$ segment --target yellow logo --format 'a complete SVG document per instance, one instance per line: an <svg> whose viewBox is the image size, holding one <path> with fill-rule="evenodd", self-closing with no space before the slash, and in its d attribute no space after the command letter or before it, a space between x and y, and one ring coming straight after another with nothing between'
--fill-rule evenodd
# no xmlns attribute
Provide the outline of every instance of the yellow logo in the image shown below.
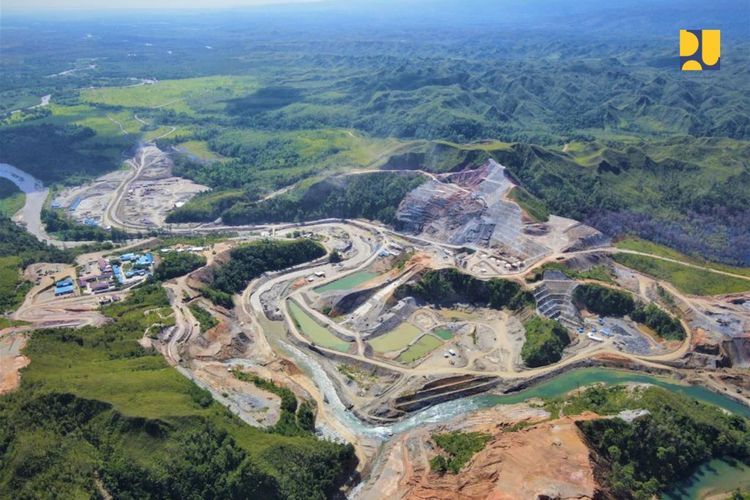
<svg viewBox="0 0 750 500"><path fill-rule="evenodd" d="M682 71L718 70L720 67L720 30L680 30L680 63Z"/></svg>

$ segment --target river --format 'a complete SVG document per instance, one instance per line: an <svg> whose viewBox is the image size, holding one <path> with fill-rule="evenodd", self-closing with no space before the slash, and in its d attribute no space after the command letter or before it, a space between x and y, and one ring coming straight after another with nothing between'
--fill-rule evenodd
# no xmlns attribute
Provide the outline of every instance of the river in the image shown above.
<svg viewBox="0 0 750 500"><path fill-rule="evenodd" d="M35 178L31 175L9 164L0 163L0 177L4 177L16 184L21 191L25 193L26 197L24 206L18 213L13 216L13 219L24 224L28 232L32 234L42 241L49 239L42 225L40 216L42 207L48 195L48 189L43 186L42 182Z"/></svg>
<svg viewBox="0 0 750 500"><path fill-rule="evenodd" d="M298 362L299 366L312 377L326 399L329 414L343 425L356 434L385 441L393 434L404 432L423 425L445 422L468 412L503 404L516 404L532 398L554 398L581 387L597 383L613 384L632 383L648 383L719 407L750 419L750 409L729 397L711 391L703 387L683 384L669 378L654 376L636 372L605 368L582 368L570 370L519 392L505 395L480 395L442 403L416 413L401 421L388 425L376 426L363 422L345 408L328 376L316 360L298 348L280 340L279 346ZM750 467L713 459L699 468L693 475L663 498L667 500L686 499L699 499L710 492L730 491L738 487L750 487Z"/></svg>

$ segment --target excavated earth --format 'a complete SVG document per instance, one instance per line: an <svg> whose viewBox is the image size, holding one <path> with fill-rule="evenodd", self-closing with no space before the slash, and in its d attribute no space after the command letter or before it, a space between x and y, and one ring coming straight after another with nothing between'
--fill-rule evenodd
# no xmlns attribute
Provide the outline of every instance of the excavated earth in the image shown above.
<svg viewBox="0 0 750 500"><path fill-rule="evenodd" d="M370 477L361 490L361 497L365 499L389 498L438 499L488 499L505 500L545 498L572 499L600 498L603 492L595 477L595 466L590 451L575 421L600 418L597 414L589 413L578 416L547 420L549 414L540 408L520 404L493 408L466 415L446 425L417 428L398 437L384 450ZM440 452L431 438L431 434L454 430L486 432L493 436L484 449L477 453L459 473L440 475L430 471L429 460ZM524 422L525 428L513 431L513 426Z"/></svg>

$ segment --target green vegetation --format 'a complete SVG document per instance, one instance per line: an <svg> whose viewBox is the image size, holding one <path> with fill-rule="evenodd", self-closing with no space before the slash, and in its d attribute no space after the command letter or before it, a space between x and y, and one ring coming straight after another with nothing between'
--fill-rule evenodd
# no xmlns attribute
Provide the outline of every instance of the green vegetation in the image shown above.
<svg viewBox="0 0 750 500"><path fill-rule="evenodd" d="M0 313L11 312L17 308L23 301L26 295L33 285L33 283L22 278L21 273L22 268L20 258L13 256L0 257Z"/></svg>
<svg viewBox="0 0 750 500"><path fill-rule="evenodd" d="M338 251L334 249L329 255L329 263L335 264L339 263L344 259Z"/></svg>
<svg viewBox="0 0 750 500"><path fill-rule="evenodd" d="M342 352L348 352L351 343L340 339L325 327L321 325L300 308L296 302L290 300L288 303L290 312L293 320L301 333L312 341L316 345Z"/></svg>
<svg viewBox="0 0 750 500"><path fill-rule="evenodd" d="M648 12L649 24L633 32L635 6L620 6L605 28L595 29L603 17L599 7L575 14L591 29L568 33L559 42L559 53L550 54L548 33L539 32L538 26L559 24L546 12L519 16L520 10L483 4L480 22L491 28L501 21L513 26L477 40L474 15L449 5L436 14L452 21L448 25L413 11L395 23L384 21L376 36L355 51L349 42L363 32L362 20L372 16L348 13L325 49L309 41L309 33L280 26L322 27L303 13L237 31L228 20L204 15L158 30L147 45L129 38L123 25L145 32L144 19L132 18L125 25L107 19L88 34L118 39L103 51L76 38L75 23L43 21L32 29L28 21L16 20L6 45L15 51L4 61L0 95L0 158L48 181L72 182L119 167L123 153L143 138L185 150L174 171L232 195L203 200L205 205L180 212L180 220L205 220L226 211L238 221L255 217L307 216L305 210L257 202L272 191L297 183L300 191L333 174L373 168L450 172L478 167L491 158L501 162L520 187L513 193L529 214L543 220L548 212L578 218L613 236L633 234L695 255L748 267L750 180L745 159L750 156L745 40L730 48L738 70L691 82L687 90L681 74L665 73L664 40L656 36L674 21L661 12ZM404 27L416 21L426 36L403 37ZM641 47L622 49L623 35L642 39ZM54 95L51 105L30 109L45 94ZM513 61L493 57L512 45ZM206 32L202 45L195 46L194 32ZM138 81L130 75L151 75L152 81ZM377 206L371 217L388 218ZM599 43L590 43L593 30Z"/></svg>
<svg viewBox="0 0 750 500"><path fill-rule="evenodd" d="M0 152L0 161L11 164L45 182L63 182L69 184L77 183L86 178L114 169L119 166L120 150L115 153L108 145L104 145L93 129L76 125L42 123L33 125L24 125L7 128L0 128L0 143L4 144ZM124 142L120 142L121 147L126 147Z"/></svg>
<svg viewBox="0 0 750 500"><path fill-rule="evenodd" d="M226 191L211 191L206 193L202 193L189 200L186 204L174 210L170 211L165 221L169 223L192 222L211 222L217 219L228 209L237 203L246 199L244 191L240 190L228 190Z"/></svg>
<svg viewBox="0 0 750 500"><path fill-rule="evenodd" d="M422 358L434 350L443 345L443 341L432 335L424 335L400 354L397 359L400 362L407 364Z"/></svg>
<svg viewBox="0 0 750 500"><path fill-rule="evenodd" d="M537 269L525 279L529 282L536 282L542 279L545 270L557 270L562 272L571 279L582 280L594 280L612 284L615 283L611 270L605 265L597 265L585 270L577 270L570 267L563 262L547 262Z"/></svg>
<svg viewBox="0 0 750 500"><path fill-rule="evenodd" d="M675 286L681 292L694 295L715 295L744 292L750 290L750 280L732 277L655 258L631 254L614 254L613 259L620 264L656 278L667 281Z"/></svg>
<svg viewBox="0 0 750 500"><path fill-rule="evenodd" d="M580 308L584 308L593 313L604 316L624 316L630 314L635 308L635 301L630 293L603 286L591 284L580 284L575 289L573 293L573 302Z"/></svg>
<svg viewBox="0 0 750 500"><path fill-rule="evenodd" d="M192 78L177 80L164 80L156 83L134 86L87 89L83 91L81 97L84 102L112 107L145 108L158 108L177 113L195 114L194 113L221 109L222 101L244 94L257 88L255 80L249 77L225 76L212 76L201 78Z"/></svg>
<svg viewBox="0 0 750 500"><path fill-rule="evenodd" d="M264 379L251 373L234 370L233 375L240 380L252 383L261 389L275 394L281 398L281 414L278 422L268 430L271 432L289 436L309 435L315 432L315 417L312 403L308 401L304 401L299 406L295 395L289 388L281 386L270 380Z"/></svg>
<svg viewBox="0 0 750 500"><path fill-rule="evenodd" d="M536 222L546 222L549 218L549 212L543 203L523 188L515 187L511 189L508 195L509 198L517 202L526 213Z"/></svg>
<svg viewBox="0 0 750 500"><path fill-rule="evenodd" d="M21 326L29 324L28 322L22 321L9 319L5 317L0 316L0 330L11 327L17 326Z"/></svg>
<svg viewBox="0 0 750 500"><path fill-rule="evenodd" d="M633 389L621 386L595 386L571 397L566 401L559 399L546 403L570 415L578 414L587 409L603 415L612 415L626 409L646 409L650 414L635 419L632 424L616 418L581 421L577 424L597 452L610 463L611 470L604 476L616 498L650 499L690 474L698 465L711 459L725 457L750 462L750 423L743 417L723 412L718 408L657 387L637 388Z"/></svg>
<svg viewBox="0 0 750 500"><path fill-rule="evenodd" d="M463 302L478 306L500 309L504 307L517 310L533 303L533 296L516 283L511 281L495 278L488 280L480 280L453 268L447 268L438 270L430 270L423 274L416 283L409 283L398 288L396 292L397 297L413 296L433 304L442 305L450 305Z"/></svg>
<svg viewBox="0 0 750 500"><path fill-rule="evenodd" d="M122 241L141 236L139 235L130 234L124 231L114 228L107 230L98 226L92 226L81 224L68 217L61 210L54 210L42 209L41 214L41 219L44 224L47 231L62 240L69 241L96 241L101 242L109 240L114 241Z"/></svg>
<svg viewBox="0 0 750 500"><path fill-rule="evenodd" d="M394 222L396 209L406 194L426 180L424 176L417 174L405 174L379 172L373 173L330 178L257 203L243 204L236 205L223 215L223 220L230 224L241 224L275 222L289 222L321 219L326 218L365 218L390 224Z"/></svg>
<svg viewBox="0 0 750 500"><path fill-rule="evenodd" d="M11 217L23 207L25 203L25 194L12 182L4 177L0 177L0 217Z"/></svg>
<svg viewBox="0 0 750 500"><path fill-rule="evenodd" d="M20 389L0 398L0 464L0 491L13 493L15 498L44 498L52 491L65 496L89 497L98 495L94 480L98 476L107 491L118 498L178 498L201 497L243 498L323 498L333 494L356 462L352 447L315 439L311 434L287 436L247 426L166 363L158 352L144 350L137 342L149 326L160 321L159 310L169 307L166 295L158 283L137 289L129 299L103 309L113 322L99 328L89 327L36 332L30 339L25 353L33 362L24 370Z"/></svg>
<svg viewBox="0 0 750 500"><path fill-rule="evenodd" d="M184 152L191 157L204 161L218 161L223 159L223 158L210 150L209 145L207 141L190 140L176 144L174 147L180 152Z"/></svg>
<svg viewBox="0 0 750 500"><path fill-rule="evenodd" d="M201 332L205 332L218 325L220 323L209 311L197 304L190 304L189 308L193 315L200 325Z"/></svg>
<svg viewBox="0 0 750 500"><path fill-rule="evenodd" d="M160 261L154 272L155 279L163 281L182 276L187 274L197 269L206 265L206 258L202 255L189 252L169 252L160 254Z"/></svg>
<svg viewBox="0 0 750 500"><path fill-rule="evenodd" d="M473 456L484 448L487 442L491 440L491 435L479 432L461 432L456 431L439 434L433 434L432 438L435 442L446 453L434 457L430 460L430 464L432 471L442 474L448 472L456 474L462 469L464 465L470 461Z"/></svg>
<svg viewBox="0 0 750 500"><path fill-rule="evenodd" d="M234 247L230 252L230 261L214 268L210 287L226 294L238 293L244 289L251 280L268 271L277 271L322 257L326 254L324 247L317 242L307 239L301 239L290 241L264 240Z"/></svg>
<svg viewBox="0 0 750 500"><path fill-rule="evenodd" d="M571 341L565 328L555 321L543 318L536 314L524 322L525 334L526 339L521 351L521 357L527 367L537 367L546 365L557 362L561 359L563 350Z"/></svg>
<svg viewBox="0 0 750 500"><path fill-rule="evenodd" d="M709 261L697 255L691 256L682 253L669 247L631 236L628 236L617 241L615 245L617 248L636 251L676 260L734 274L747 276L750 277L750 267L737 267L724 265Z"/></svg>
<svg viewBox="0 0 750 500"><path fill-rule="evenodd" d="M573 297L575 304L579 307L600 315L621 317L629 315L632 320L645 325L655 331L660 337L670 340L681 340L685 338L686 333L679 320L673 317L654 304L645 305L641 303L636 303L630 293L602 286L590 284L580 284L574 291Z"/></svg>
<svg viewBox="0 0 750 500"><path fill-rule="evenodd" d="M655 331L661 337L670 340L684 340L686 333L680 321L662 310L654 304L649 304L645 306L641 305L630 314L631 318L635 321L643 324Z"/></svg>
<svg viewBox="0 0 750 500"><path fill-rule="evenodd" d="M42 243L26 231L20 228L9 219L0 216L0 312L12 311L20 305L29 289L32 287L32 283L23 279L21 272L28 265L37 262L50 262L69 263L73 261L73 254Z"/></svg>

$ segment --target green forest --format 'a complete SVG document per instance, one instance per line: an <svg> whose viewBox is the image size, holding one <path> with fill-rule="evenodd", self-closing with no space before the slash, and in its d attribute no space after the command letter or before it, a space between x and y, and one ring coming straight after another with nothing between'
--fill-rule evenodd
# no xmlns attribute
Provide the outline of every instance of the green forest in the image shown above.
<svg viewBox="0 0 750 500"><path fill-rule="evenodd" d="M162 281L185 275L197 269L206 265L206 258L202 255L189 252L167 252L160 255L158 264L154 272L155 279Z"/></svg>
<svg viewBox="0 0 750 500"><path fill-rule="evenodd" d="M0 498L47 498L50 492L62 492L71 497L98 497L97 481L116 498L328 498L348 475L356 462L352 447L316 439L310 432L310 415L302 415L306 431L292 435L247 426L169 365L158 352L145 350L137 342L147 327L160 321L157 310L169 307L165 291L157 284L138 288L130 298L103 310L114 321L104 327L37 331L31 336L25 352L33 362L23 370L21 389L0 397Z"/></svg>
<svg viewBox="0 0 750 500"><path fill-rule="evenodd" d="M685 338L686 333L680 321L654 304L645 304L635 301L630 293L599 285L589 284L580 284L575 289L573 295L574 303L579 307L599 315L620 317L629 316L632 320L645 325L653 330L656 334L665 339L672 340L681 340Z"/></svg>
<svg viewBox="0 0 750 500"><path fill-rule="evenodd" d="M487 280L481 280L452 268L435 270L428 270L416 282L403 285L398 288L395 295L399 297L413 296L431 304L446 306L458 303L465 303L477 306L497 309L508 308L517 310L534 303L533 296L516 283L498 278L494 278Z"/></svg>
<svg viewBox="0 0 750 500"><path fill-rule="evenodd" d="M69 263L73 262L74 256L73 252L61 250L41 242L7 218L0 216L0 312L13 311L21 304L32 283L23 279L22 272L28 265L37 262L50 262Z"/></svg>
<svg viewBox="0 0 750 500"><path fill-rule="evenodd" d="M734 40L724 48L735 64L698 80L672 70L675 41L656 34L674 29L675 18L656 6L640 6L652 14L635 28L625 7L621 18L608 18L595 43L556 20L555 54L549 54L549 34L513 9L481 2L476 10L446 4L444 15L432 11L428 25L422 27L423 13L414 5L396 24L381 19L366 43L361 40L363 20L373 17L337 12L351 21L335 27L300 12L263 21L246 12L228 19L215 12L201 17L177 16L185 30L153 26L136 17L126 16L149 45L121 36L122 27L109 19L89 30L98 43L79 44L76 22L38 21L44 36L34 41L31 59L25 20L15 18L6 32L0 86L0 160L30 172L47 183L71 184L119 168L140 139L153 140L173 154L176 172L215 189L170 215L170 222L211 221L225 213L232 224L256 220L299 220L324 216L367 216L387 222L401 197L400 186L383 184L387 204L366 193L361 208L350 203L354 195L335 194L317 209L304 198L312 184L326 182L330 176L365 169L451 171L476 167L490 157L502 163L520 186L513 194L531 216L543 221L549 213L577 218L613 236L635 234L693 255L736 265L748 265L750 186L748 167L750 130L747 40ZM276 202L259 202L269 193L296 183L298 187ZM575 8L582 22L603 22L587 8ZM192 29L206 33L201 50L193 50ZM49 107L29 109L45 93L54 95ZM535 15L551 20L558 9L539 9ZM148 75L159 83L138 84L133 75ZM622 43L622 37L638 36L638 48ZM493 27L475 37L477 22ZM175 45L169 58L159 47ZM420 29L405 28L419 19ZM66 78L47 78L64 71Z"/></svg>
<svg viewBox="0 0 750 500"><path fill-rule="evenodd" d="M564 403L563 410L570 415L586 410L605 415L613 415L623 410L637 408L647 410L648 414L629 422L617 418L586 420L577 423L596 452L607 461L610 471L604 476L615 498L649 499L686 477L699 465L713 458L728 458L750 463L750 423L744 417L726 413L718 408L660 388L652 387L631 390L622 386L592 387Z"/></svg>
<svg viewBox="0 0 750 500"><path fill-rule="evenodd" d="M570 342L570 338L566 329L556 321L535 315L524 322L525 339L521 352L521 358L526 366L533 367L545 366L559 361L562 357L563 350Z"/></svg>
<svg viewBox="0 0 750 500"><path fill-rule="evenodd" d="M426 180L424 176L416 174L399 174L383 172L384 173L361 174L343 178L331 178L315 183L304 189L296 190L292 194L278 196L261 202L237 204L223 214L222 219L229 224L248 224L257 223L314 220L328 218L363 218L380 221L389 224L394 223L396 210L404 196Z"/></svg>
<svg viewBox="0 0 750 500"><path fill-rule="evenodd" d="M218 304L229 308L233 307L232 295L240 292L247 286L249 282L267 271L276 271L326 256L326 250L322 245L309 239L299 239L290 241L281 241L267 240L241 245L232 249L229 254L230 258L228 262L211 268L210 284L203 291L207 298Z"/></svg>

